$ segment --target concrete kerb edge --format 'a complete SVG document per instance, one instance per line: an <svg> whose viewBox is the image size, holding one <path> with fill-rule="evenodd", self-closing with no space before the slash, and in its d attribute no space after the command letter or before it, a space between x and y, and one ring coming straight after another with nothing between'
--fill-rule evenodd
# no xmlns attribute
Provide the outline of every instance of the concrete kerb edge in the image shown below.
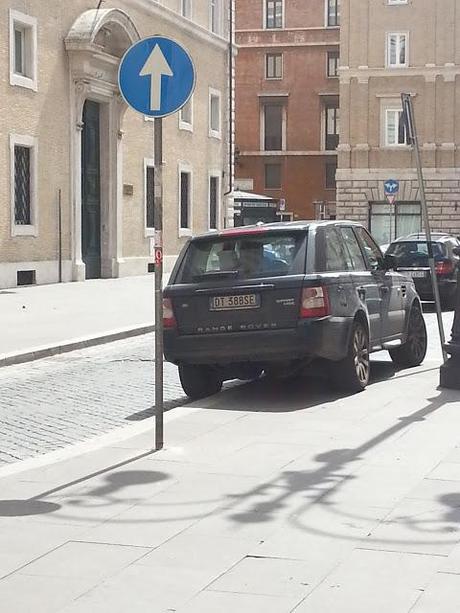
<svg viewBox="0 0 460 613"><path fill-rule="evenodd" d="M56 355L115 341L150 333L155 331L155 326L152 324L137 327L118 330L100 336L83 338L63 344L37 348L21 353L0 356L0 368L3 367L29 362Z"/></svg>

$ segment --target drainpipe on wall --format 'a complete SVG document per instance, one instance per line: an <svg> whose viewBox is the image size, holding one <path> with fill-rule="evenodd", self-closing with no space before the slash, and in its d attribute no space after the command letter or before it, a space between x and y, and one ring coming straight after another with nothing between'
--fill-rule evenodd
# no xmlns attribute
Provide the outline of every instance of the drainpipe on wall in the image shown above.
<svg viewBox="0 0 460 613"><path fill-rule="evenodd" d="M228 129L228 136L229 140L228 151L228 190L222 195L226 197L233 193L234 181L234 113L235 106L234 101L235 72L234 49L235 51L234 36L235 0L229 0L229 49L228 72L228 110L229 114ZM233 199L230 195L227 202L227 208L224 223L226 227L229 222L233 225L233 213L230 217L229 213L233 211Z"/></svg>

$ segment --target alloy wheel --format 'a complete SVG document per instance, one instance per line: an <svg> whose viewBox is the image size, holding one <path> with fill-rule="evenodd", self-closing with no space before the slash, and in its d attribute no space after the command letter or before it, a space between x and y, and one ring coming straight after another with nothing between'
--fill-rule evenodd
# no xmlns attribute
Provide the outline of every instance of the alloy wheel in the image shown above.
<svg viewBox="0 0 460 613"><path fill-rule="evenodd" d="M411 348L412 353L415 359L422 361L426 351L426 330L422 314L418 309L414 309L410 317L407 341Z"/></svg>
<svg viewBox="0 0 460 613"><path fill-rule="evenodd" d="M367 336L364 330L361 326L357 326L354 333L353 343L355 368L357 377L363 386L367 385L369 380L370 366L368 343Z"/></svg>

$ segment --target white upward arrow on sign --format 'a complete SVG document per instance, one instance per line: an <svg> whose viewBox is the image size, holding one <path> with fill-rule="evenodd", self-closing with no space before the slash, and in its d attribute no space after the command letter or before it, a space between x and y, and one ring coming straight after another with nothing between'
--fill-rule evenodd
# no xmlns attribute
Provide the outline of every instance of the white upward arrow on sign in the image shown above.
<svg viewBox="0 0 460 613"><path fill-rule="evenodd" d="M144 65L140 73L140 76L149 76L151 80L150 101L150 111L159 111L161 108L161 99L162 75L171 77L174 74L169 65L159 45L157 43Z"/></svg>

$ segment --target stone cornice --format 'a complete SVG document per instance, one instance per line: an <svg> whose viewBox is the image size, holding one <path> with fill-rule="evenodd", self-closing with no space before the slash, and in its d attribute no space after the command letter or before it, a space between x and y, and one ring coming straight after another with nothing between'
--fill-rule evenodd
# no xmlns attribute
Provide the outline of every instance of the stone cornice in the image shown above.
<svg viewBox="0 0 460 613"><path fill-rule="evenodd" d="M337 42L317 41L319 42L282 42L252 43L246 44L239 42L237 44L238 48L243 49L271 48L278 48L319 47L325 47L323 46L332 47L337 46L340 44Z"/></svg>
<svg viewBox="0 0 460 613"><path fill-rule="evenodd" d="M443 77L445 81L455 81L456 76L460 75L460 66L448 64L443 66L426 66L392 69L384 67L376 68L370 68L366 66L361 66L357 68L350 68L346 66L339 67L340 82L347 85L353 77L360 82L367 82L369 78L395 78L422 77L428 82L432 81L438 76Z"/></svg>
<svg viewBox="0 0 460 613"><path fill-rule="evenodd" d="M144 11L151 15L159 17L170 24L182 30L187 34L211 45L223 51L228 51L229 41L222 36L217 35L200 25L183 17L178 13L169 8L159 4L151 2L153 0L126 0L126 4L131 5Z"/></svg>
<svg viewBox="0 0 460 613"><path fill-rule="evenodd" d="M417 171L415 167L393 168L389 167L383 168L360 168L338 167L336 174L337 181L356 180L378 180L385 181L390 176L398 177L401 180L408 179L417 180ZM458 180L460 172L460 168L442 167L432 168L428 167L424 167L423 171L425 180L433 180L437 179L444 180Z"/></svg>
<svg viewBox="0 0 460 613"><path fill-rule="evenodd" d="M278 33L299 32L306 31L333 31L337 32L341 29L339 27L315 26L314 27L282 28L272 28L238 29L234 32L237 34L243 33L245 34L275 32Z"/></svg>
<svg viewBox="0 0 460 613"><path fill-rule="evenodd" d="M304 150L294 151L290 150L282 151L240 151L239 156L254 157L277 157L290 156L288 157L297 156L337 156L337 152L334 150Z"/></svg>

